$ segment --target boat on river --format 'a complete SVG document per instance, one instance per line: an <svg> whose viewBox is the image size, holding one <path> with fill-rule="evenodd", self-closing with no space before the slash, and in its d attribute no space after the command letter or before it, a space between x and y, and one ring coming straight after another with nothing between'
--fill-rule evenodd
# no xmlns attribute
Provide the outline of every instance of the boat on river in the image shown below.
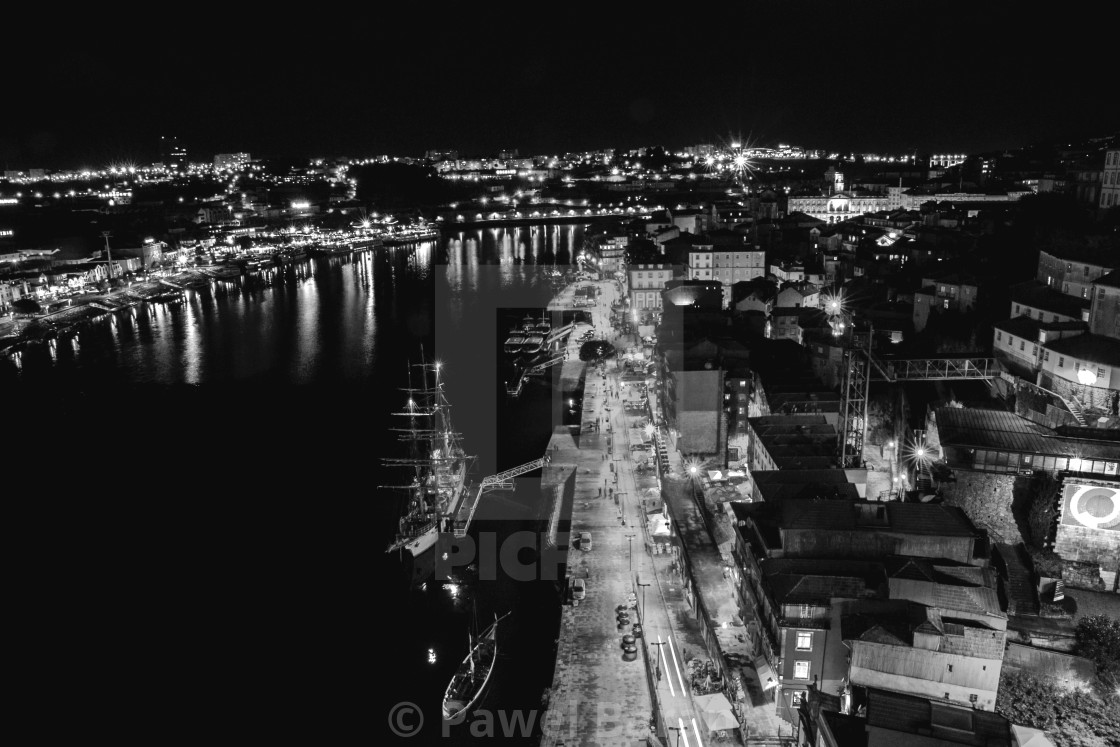
<svg viewBox="0 0 1120 747"><path fill-rule="evenodd" d="M434 547L441 532L451 532L451 520L459 509L468 490L468 468L475 457L465 454L461 442L461 434L454 430L450 417L450 406L445 395L440 363L413 364L421 373L421 386L406 388L407 402L403 410L392 414L406 419L407 426L393 429L407 446L407 456L384 458L385 466L403 468L411 477L410 482L400 485L382 485L381 488L396 490L404 493L404 503L396 539L388 546L388 552L408 551L414 558L412 583L416 585L434 570Z"/></svg>
<svg viewBox="0 0 1120 747"><path fill-rule="evenodd" d="M484 697L492 675L498 652L497 632L499 622L510 614L500 617L495 616L495 621L481 634L476 643L472 638L472 644L467 655L452 678L445 692L442 707L443 720L454 724L462 722Z"/></svg>

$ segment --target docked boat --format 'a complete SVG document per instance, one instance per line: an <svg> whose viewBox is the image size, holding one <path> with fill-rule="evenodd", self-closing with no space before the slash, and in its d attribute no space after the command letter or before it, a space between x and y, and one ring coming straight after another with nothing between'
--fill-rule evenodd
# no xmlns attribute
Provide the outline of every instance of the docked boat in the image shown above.
<svg viewBox="0 0 1120 747"><path fill-rule="evenodd" d="M529 355L534 355L541 352L545 339L545 335L538 332L531 332L525 339L521 346L521 353Z"/></svg>
<svg viewBox="0 0 1120 747"><path fill-rule="evenodd" d="M504 344L504 349L507 354L519 354L522 346L525 341L525 335L518 330L514 330L507 339Z"/></svg>
<svg viewBox="0 0 1120 747"><path fill-rule="evenodd" d="M491 679L498 652L497 632L499 622L510 613L500 618L495 615L495 621L479 637L477 642L473 641L467 656L453 676L445 692L442 707L443 720L452 723L462 723L471 710L478 705L484 696Z"/></svg>
<svg viewBox="0 0 1120 747"><path fill-rule="evenodd" d="M450 406L445 397L441 375L441 363L413 364L421 371L421 386L405 389L408 398L404 411L392 413L407 420L407 427L392 429L400 434L399 439L408 445L408 456L383 459L387 466L404 468L412 478L404 485L383 485L379 487L404 493L402 510L396 539L388 546L387 552L407 550L414 558L412 584L419 584L434 569L433 548L441 532L451 532L454 517L468 491L467 478L468 466L474 458L465 454L461 445L461 435L454 430L450 418Z"/></svg>
<svg viewBox="0 0 1120 747"><path fill-rule="evenodd" d="M540 332L546 336L552 331L552 325L550 320L546 317L543 317L535 323L534 327L535 331Z"/></svg>

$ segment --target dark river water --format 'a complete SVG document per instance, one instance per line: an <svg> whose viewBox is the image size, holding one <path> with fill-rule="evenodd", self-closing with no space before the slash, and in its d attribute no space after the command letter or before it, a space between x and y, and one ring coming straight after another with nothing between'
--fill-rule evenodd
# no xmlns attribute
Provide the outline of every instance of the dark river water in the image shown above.
<svg viewBox="0 0 1120 747"><path fill-rule="evenodd" d="M558 395L546 381L528 386L517 400L505 397L500 342L527 311L544 307L553 291L552 269L567 270L583 242L586 226L546 225L446 234L441 241L311 261L188 292L182 303L150 304L88 325L73 338L26 350L18 363L0 357L0 385L4 400L7 525L15 541L17 600L43 662L25 688L30 704L47 709L55 693L86 695L82 717L92 732L146 738L183 734L253 738L265 731L343 739L355 714L374 737L388 736L386 715L397 702L415 702L426 720L420 744L439 737L439 702L449 678L467 652L468 631L506 612L499 662L486 707L535 709L551 677L559 614L558 590L552 582L497 580L409 589L400 558L384 552L396 529L397 496L377 487L398 480L379 461L403 450L393 431L412 363L424 356L441 361L454 422L468 452L476 456L474 480L540 457L559 415ZM498 532L538 528L548 512L536 491L539 471L481 512L477 526Z"/></svg>

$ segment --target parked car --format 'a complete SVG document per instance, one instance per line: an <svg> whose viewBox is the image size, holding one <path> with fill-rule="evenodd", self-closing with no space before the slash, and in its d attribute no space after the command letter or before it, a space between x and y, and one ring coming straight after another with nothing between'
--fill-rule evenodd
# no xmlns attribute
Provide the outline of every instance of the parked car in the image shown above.
<svg viewBox="0 0 1120 747"><path fill-rule="evenodd" d="M572 597L576 600L583 600L586 596L586 583L584 579L580 578L575 578L572 583Z"/></svg>
<svg viewBox="0 0 1120 747"><path fill-rule="evenodd" d="M590 532L585 531L580 533L579 538L579 546L582 551L590 551L592 547L592 540Z"/></svg>

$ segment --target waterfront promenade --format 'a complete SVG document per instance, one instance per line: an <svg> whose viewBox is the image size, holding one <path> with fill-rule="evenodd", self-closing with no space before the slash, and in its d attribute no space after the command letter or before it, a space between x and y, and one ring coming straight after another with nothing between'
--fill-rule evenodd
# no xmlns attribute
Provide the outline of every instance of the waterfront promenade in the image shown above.
<svg viewBox="0 0 1120 747"><path fill-rule="evenodd" d="M631 449L646 431L643 426L659 417L654 388L623 374L620 359L597 364L578 362L578 341L571 339L565 371L572 389L584 375L584 398L579 427L557 429L551 445L555 475L544 478L547 483L577 471L568 562L569 579L584 578L588 596L577 605L569 599L562 616L556 668L541 745L669 743L687 740L690 745L768 743L790 736L790 727L778 721L770 694L751 662L754 643L743 621L727 559L734 530L718 505L702 512L703 484L687 478L672 433L662 429L668 463L663 474L640 466L651 452ZM694 688L688 662L701 663L719 657L721 669L741 684L737 699L729 690L742 730L709 733L702 712L693 704ZM615 610L635 598L643 629L635 661L622 660L621 637L631 629L616 625ZM610 299L605 289L593 312L600 338L610 340L620 351L639 344L635 338L619 336L609 325ZM679 556L655 544L650 518L668 508ZM584 553L575 539L582 530L592 532L593 550ZM623 403L645 397L646 408L626 410ZM549 308L562 308L574 289L569 287ZM752 611L741 611L752 622Z"/></svg>
<svg viewBox="0 0 1120 747"><path fill-rule="evenodd" d="M541 745L627 745L660 739L673 743L678 730L692 744L706 744L705 725L692 704L687 659L702 652L703 640L697 631L681 621L688 618L680 583L671 577L669 555L654 555L646 512L660 505L659 480L654 470L639 472L630 448L630 429L642 416L623 410L621 373L618 360L589 365L578 361L578 340L572 339L564 374L571 383L584 376L583 404L579 427L557 428L549 447L552 460L541 480L546 491L576 470L567 577L584 579L588 588L584 600L568 600L563 609L556 665L547 714L543 721ZM608 339L621 348L626 341L611 330L609 314L616 286L601 281L603 290L592 312L599 339ZM643 624L636 657L623 657L622 636L634 629L616 622L618 606L631 606L630 618ZM584 552L575 540L581 531L591 531L593 549ZM564 293L549 308L564 308Z"/></svg>

